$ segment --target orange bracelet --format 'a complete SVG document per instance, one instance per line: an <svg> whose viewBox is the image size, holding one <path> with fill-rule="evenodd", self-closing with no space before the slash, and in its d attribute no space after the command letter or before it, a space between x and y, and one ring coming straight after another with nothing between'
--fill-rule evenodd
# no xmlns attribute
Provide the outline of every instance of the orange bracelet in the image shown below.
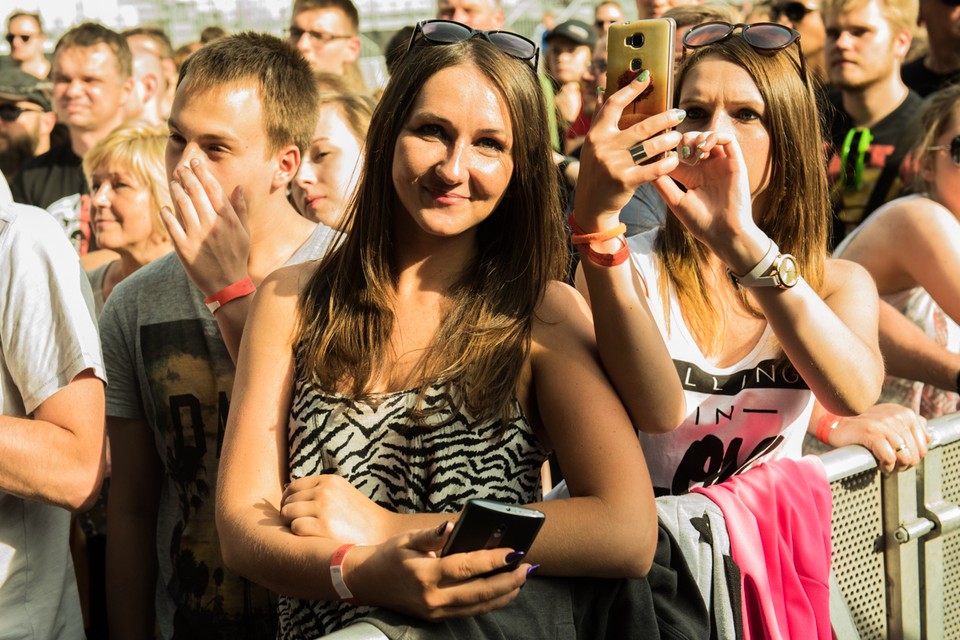
<svg viewBox="0 0 960 640"><path fill-rule="evenodd" d="M816 432L816 438L823 443L829 445L828 438L830 432L836 429L839 424L840 418L837 416L830 413L825 413L818 421Z"/></svg>
<svg viewBox="0 0 960 640"><path fill-rule="evenodd" d="M629 256L629 248L624 235L626 231L626 225L622 223L612 229L604 231L586 234L577 224L572 213L568 220L568 222L575 233L571 236L571 241L580 250L586 253L588 259L596 265L607 267L617 266L626 261ZM611 254L598 252L591 248L590 243L605 241L617 238L621 243L621 247L615 252Z"/></svg>
<svg viewBox="0 0 960 640"><path fill-rule="evenodd" d="M213 315L219 308L235 299L249 295L256 291L252 279L248 276L228 286L214 294L204 299L204 303Z"/></svg>

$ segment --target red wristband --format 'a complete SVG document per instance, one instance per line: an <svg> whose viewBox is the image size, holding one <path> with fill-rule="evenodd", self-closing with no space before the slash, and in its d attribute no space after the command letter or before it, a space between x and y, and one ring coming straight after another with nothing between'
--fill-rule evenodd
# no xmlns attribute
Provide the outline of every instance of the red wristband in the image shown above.
<svg viewBox="0 0 960 640"><path fill-rule="evenodd" d="M357 606L361 604L354 598L352 593L345 583L342 565L347 553L357 545L351 544L344 544L337 549L331 558L330 567L331 582L341 601Z"/></svg>
<svg viewBox="0 0 960 640"><path fill-rule="evenodd" d="M828 437L830 432L837 428L839 424L840 418L837 416L830 413L826 413L819 419L816 430L816 438L823 443L829 445Z"/></svg>
<svg viewBox="0 0 960 640"><path fill-rule="evenodd" d="M235 299L243 297L254 293L256 289L251 278L248 276L228 286L214 294L204 299L204 302L212 314L216 312L219 308Z"/></svg>
<svg viewBox="0 0 960 640"><path fill-rule="evenodd" d="M571 236L571 241L580 250L584 252L589 260L598 266L609 267L618 266L627 260L629 256L629 247L623 234L626 232L626 226L622 223L615 228L600 232L585 234L577 224L572 213L568 220L568 222L575 233ZM621 246L616 252L609 254L595 251L589 246L593 242L607 241L612 239L617 239L621 242Z"/></svg>

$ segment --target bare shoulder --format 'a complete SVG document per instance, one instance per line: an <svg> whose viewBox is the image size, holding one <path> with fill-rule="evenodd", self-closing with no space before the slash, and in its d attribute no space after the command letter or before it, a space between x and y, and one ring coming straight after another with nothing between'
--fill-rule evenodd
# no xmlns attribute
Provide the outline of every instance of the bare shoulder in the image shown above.
<svg viewBox="0 0 960 640"><path fill-rule="evenodd" d="M870 273L861 265L853 261L836 258L828 258L825 263L824 274L824 286L822 296L825 299L836 293L848 293L861 290L876 297L876 285Z"/></svg>
<svg viewBox="0 0 960 640"><path fill-rule="evenodd" d="M593 340L592 316L588 304L580 293L572 287L560 281L551 281L546 288L545 295L535 311L532 324L533 343L547 344L559 340L573 341L575 337L587 336Z"/></svg>

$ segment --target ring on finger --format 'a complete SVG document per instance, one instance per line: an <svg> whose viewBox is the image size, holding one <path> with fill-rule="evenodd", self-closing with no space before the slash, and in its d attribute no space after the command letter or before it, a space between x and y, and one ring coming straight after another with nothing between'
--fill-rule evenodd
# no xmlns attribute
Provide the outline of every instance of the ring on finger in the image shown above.
<svg viewBox="0 0 960 640"><path fill-rule="evenodd" d="M901 444L895 450L896 454L907 449L908 447L907 443L905 441L901 441Z"/></svg>
<svg viewBox="0 0 960 640"><path fill-rule="evenodd" d="M642 142L630 148L629 151L633 160L635 164L639 164L648 158L648 154L645 149Z"/></svg>

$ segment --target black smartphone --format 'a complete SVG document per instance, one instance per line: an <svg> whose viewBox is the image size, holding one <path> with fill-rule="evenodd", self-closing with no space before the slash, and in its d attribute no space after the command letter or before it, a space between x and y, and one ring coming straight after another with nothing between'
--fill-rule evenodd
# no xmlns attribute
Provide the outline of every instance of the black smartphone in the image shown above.
<svg viewBox="0 0 960 640"><path fill-rule="evenodd" d="M619 126L624 129L646 118L669 110L673 104L674 44L677 23L671 18L661 18L611 24L608 35L608 64L606 92L608 96L630 83L645 69L651 70L651 85L623 111Z"/></svg>
<svg viewBox="0 0 960 640"><path fill-rule="evenodd" d="M446 544L441 552L441 556L472 551L505 547L526 553L532 545L545 519L545 514L539 510L482 499L472 499L467 501L453 530ZM517 563L513 563L484 575L491 575L513 569Z"/></svg>

